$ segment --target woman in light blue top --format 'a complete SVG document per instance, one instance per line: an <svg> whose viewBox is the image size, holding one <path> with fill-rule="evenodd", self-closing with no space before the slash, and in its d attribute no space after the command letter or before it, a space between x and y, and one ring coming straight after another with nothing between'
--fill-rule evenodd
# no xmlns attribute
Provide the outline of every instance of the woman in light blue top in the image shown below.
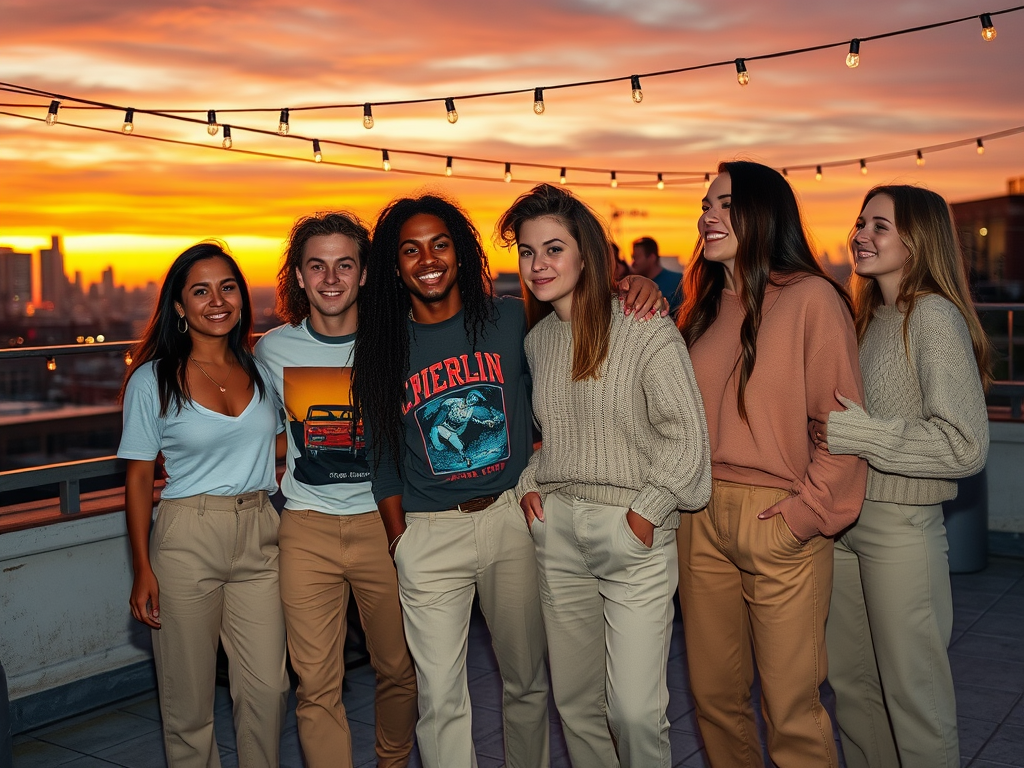
<svg viewBox="0 0 1024 768"><path fill-rule="evenodd" d="M245 768L278 766L279 741L288 687L285 665L285 637L278 582L277 514L267 496L276 491L275 440L281 422L252 353L252 316L247 285L235 261L218 243L204 242L187 249L173 263L162 286L153 319L132 354L134 361L123 390L124 426L118 456L128 460L125 507L135 577L130 600L133 617L151 627L167 760L170 767L218 768L219 754L213 731L213 707L218 641L222 641L228 656L239 762ZM154 478L160 454L167 479L151 534Z"/></svg>

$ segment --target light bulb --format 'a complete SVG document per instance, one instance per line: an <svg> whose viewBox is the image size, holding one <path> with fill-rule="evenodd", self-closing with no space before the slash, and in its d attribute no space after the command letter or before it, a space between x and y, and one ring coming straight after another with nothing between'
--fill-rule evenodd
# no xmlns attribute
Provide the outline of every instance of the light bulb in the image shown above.
<svg viewBox="0 0 1024 768"><path fill-rule="evenodd" d="M284 136L288 134L290 129L289 120L289 108L285 108L280 111L278 130L278 135Z"/></svg>
<svg viewBox="0 0 1024 768"><path fill-rule="evenodd" d="M233 144L231 133L231 127L228 125L224 125L224 135L222 143L222 147L226 149L231 149Z"/></svg>
<svg viewBox="0 0 1024 768"><path fill-rule="evenodd" d="M860 171L862 175L867 175L868 171L865 159L860 159Z"/></svg>
<svg viewBox="0 0 1024 768"><path fill-rule="evenodd" d="M925 164L925 159L921 150L918 150L916 156L916 163L918 167L923 167Z"/></svg>
<svg viewBox="0 0 1024 768"><path fill-rule="evenodd" d="M983 155L985 151L985 147L981 138L977 138L977 155Z"/></svg>
<svg viewBox="0 0 1024 768"><path fill-rule="evenodd" d="M312 143L313 145L314 161L318 163L322 162L322 155L321 150L320 143L318 139L313 139Z"/></svg>
<svg viewBox="0 0 1024 768"><path fill-rule="evenodd" d="M819 164L816 168L815 179L820 182L822 179L822 168Z"/></svg>
<svg viewBox="0 0 1024 768"><path fill-rule="evenodd" d="M374 120L370 103L365 103L363 107L363 124L366 129L371 129L374 125Z"/></svg>
<svg viewBox="0 0 1024 768"><path fill-rule="evenodd" d="M46 358L46 367L48 371L56 371L57 365L54 357L51 356Z"/></svg>
<svg viewBox="0 0 1024 768"><path fill-rule="evenodd" d="M746 86L749 82L749 75L747 71L744 59L735 59L735 63L737 74L737 80L740 86Z"/></svg>
<svg viewBox="0 0 1024 768"><path fill-rule="evenodd" d="M997 32L992 22L990 14L985 13L980 16L980 19L982 27L982 36L984 41L993 41L997 36Z"/></svg>
<svg viewBox="0 0 1024 768"><path fill-rule="evenodd" d="M660 190L664 190L665 186L665 182L664 182L662 173L657 173L657 188Z"/></svg>
<svg viewBox="0 0 1024 768"><path fill-rule="evenodd" d="M126 366L130 366L133 362L133 358L130 350L126 350L123 357Z"/></svg>
<svg viewBox="0 0 1024 768"><path fill-rule="evenodd" d="M450 178L453 174L453 169L452 165L453 159L449 155L446 162L445 175Z"/></svg>
<svg viewBox="0 0 1024 768"><path fill-rule="evenodd" d="M382 151L382 169L385 171L391 171L391 165L388 150L384 149Z"/></svg>
<svg viewBox="0 0 1024 768"><path fill-rule="evenodd" d="M453 98L445 98L445 108L447 112L447 119L450 124L455 124L458 120L458 114L456 110Z"/></svg>
<svg viewBox="0 0 1024 768"><path fill-rule="evenodd" d="M214 136L218 133L219 127L216 120L216 114L214 110L208 110L208 120L207 131L210 136Z"/></svg>
<svg viewBox="0 0 1024 768"><path fill-rule="evenodd" d="M611 171L610 178L610 185L612 189L617 188L618 184L615 171Z"/></svg>
<svg viewBox="0 0 1024 768"><path fill-rule="evenodd" d="M849 52L846 58L846 63L849 68L855 68L859 66L860 60L859 48L860 46L860 40L855 38L851 41L850 45Z"/></svg>
<svg viewBox="0 0 1024 768"><path fill-rule="evenodd" d="M710 173L705 173L704 180L704 188L705 190L709 189L711 182L710 177Z"/></svg>
<svg viewBox="0 0 1024 768"><path fill-rule="evenodd" d="M543 89L538 87L534 91L534 98L533 109L535 113L539 115L544 113L545 109L545 106L543 98Z"/></svg>
<svg viewBox="0 0 1024 768"><path fill-rule="evenodd" d="M511 170L511 165L508 161L505 164L504 177L504 181L509 184L513 178Z"/></svg>
<svg viewBox="0 0 1024 768"><path fill-rule="evenodd" d="M57 115L60 105L60 101L56 100L52 100L45 120L46 125L51 126L57 122Z"/></svg>
<svg viewBox="0 0 1024 768"><path fill-rule="evenodd" d="M134 129L133 121L134 113L134 109L128 108L125 115L124 122L122 126L122 132L125 134L131 134Z"/></svg>
<svg viewBox="0 0 1024 768"><path fill-rule="evenodd" d="M784 167L782 170L782 173L783 177L788 178L788 169Z"/></svg>
<svg viewBox="0 0 1024 768"><path fill-rule="evenodd" d="M566 184L567 180L566 173L566 168L560 168L560 184Z"/></svg>
<svg viewBox="0 0 1024 768"><path fill-rule="evenodd" d="M643 93L642 93L639 75L631 75L631 92L632 100L636 103L641 103L643 99Z"/></svg>

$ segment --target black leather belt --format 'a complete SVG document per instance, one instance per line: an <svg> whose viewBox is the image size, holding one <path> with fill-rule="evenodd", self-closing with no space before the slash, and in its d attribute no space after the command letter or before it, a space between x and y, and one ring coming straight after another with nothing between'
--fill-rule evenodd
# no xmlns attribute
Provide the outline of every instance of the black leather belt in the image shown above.
<svg viewBox="0 0 1024 768"><path fill-rule="evenodd" d="M494 503L498 498L494 496L480 496L456 505L454 508L464 513L477 512L485 509Z"/></svg>

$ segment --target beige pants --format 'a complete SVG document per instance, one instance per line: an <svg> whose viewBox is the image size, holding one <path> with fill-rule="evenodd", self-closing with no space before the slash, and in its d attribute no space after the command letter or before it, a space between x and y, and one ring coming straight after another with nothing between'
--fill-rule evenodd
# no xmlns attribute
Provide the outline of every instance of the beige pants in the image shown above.
<svg viewBox="0 0 1024 768"><path fill-rule="evenodd" d="M416 728L419 751L424 768L468 768L476 766L466 665L469 623L474 592L478 594L480 607L488 625L502 680L506 768L546 768L549 763L548 681L545 663L546 650L533 545L522 513L511 489L485 510L465 513L456 510L406 514L408 528L396 548L395 556L407 641L416 667L420 718Z"/></svg>
<svg viewBox="0 0 1024 768"><path fill-rule="evenodd" d="M280 528L281 594L287 627L290 659L299 679L296 711L298 731L307 768L349 768L353 765L351 735L342 698L347 612L350 593L357 602L371 663L376 673L375 711L377 768L404 768L409 762L417 716L416 677L405 641L395 571L387 552L388 539L377 511L354 515L332 515L310 510L284 510Z"/></svg>
<svg viewBox="0 0 1024 768"><path fill-rule="evenodd" d="M947 649L951 637L953 613L942 505L914 506L865 500L859 520L835 545L835 583L826 637L832 662L828 678L837 696L837 717L847 764L851 768L952 768L960 764L954 689Z"/></svg>
<svg viewBox="0 0 1024 768"><path fill-rule="evenodd" d="M765 765L750 699L755 667L752 648L761 680L762 708L768 731L768 751L775 764L789 768L834 768L838 762L831 721L819 699L819 687L826 678L827 662L824 633L832 585L833 541L819 536L800 544L780 514L763 521L756 515L789 495L786 490L745 485L714 480L709 506L699 513L683 514L678 535L681 601L691 686L696 705L698 723L711 765L715 768L754 767Z"/></svg>
<svg viewBox="0 0 1024 768"><path fill-rule="evenodd" d="M159 584L161 628L152 633L167 762L170 768L218 768L221 763L212 725L218 639L222 642L229 660L229 673L239 764L247 768L276 768L289 683L285 670L285 632L278 585L278 515L263 491L233 497L201 496L161 501L151 537L151 563Z"/></svg>
<svg viewBox="0 0 1024 768"><path fill-rule="evenodd" d="M674 530L655 529L653 546L649 549L637 539L625 521L627 509L588 501L554 492L544 499L545 522L534 521L532 528L540 570L542 602L550 656L552 686L572 764L578 768L669 768L671 764L666 673L678 572Z"/></svg>

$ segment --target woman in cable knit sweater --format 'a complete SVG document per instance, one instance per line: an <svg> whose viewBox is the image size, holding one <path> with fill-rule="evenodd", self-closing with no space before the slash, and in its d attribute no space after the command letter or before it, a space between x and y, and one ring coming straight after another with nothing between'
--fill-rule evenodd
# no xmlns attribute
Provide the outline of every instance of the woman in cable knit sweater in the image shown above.
<svg viewBox="0 0 1024 768"><path fill-rule="evenodd" d="M837 716L848 766L958 767L959 760L954 691L947 651L953 615L941 502L956 497L955 479L975 474L985 465L988 445L988 420L983 388L988 379L989 345L970 300L964 264L948 207L939 194L909 186L881 186L868 192L850 240L857 270L853 281L861 362L866 392L866 410L850 402L846 411L832 412L826 424L811 424L812 438L832 453L861 456L869 462L866 499L859 520L836 544L834 591L826 638L832 662L829 677L837 696Z"/></svg>
<svg viewBox="0 0 1024 768"><path fill-rule="evenodd" d="M710 456L703 408L682 337L665 317L638 323L614 310L609 245L604 229L590 209L566 190L543 183L518 199L499 221L498 230L505 243L517 247L529 326L525 347L533 379L533 407L544 440L515 489L536 544L553 689L572 763L580 768L671 766L666 669L673 614L672 598L678 577L674 536L680 509L700 509L710 494Z"/></svg>
<svg viewBox="0 0 1024 768"><path fill-rule="evenodd" d="M716 768L764 765L751 702L754 669L753 650L760 678L770 757L779 766L837 766L837 756L830 720L818 697L827 669L824 632L832 580L832 537L855 520L863 500L866 466L862 460L817 450L807 435L808 422L839 408L836 391L859 401L862 389L852 313L845 292L821 271L807 242L793 190L778 172L753 162L723 162L702 203L697 253L688 270L686 297L679 319L708 417L713 482L710 506L696 514L683 516L679 531L680 592L690 674L699 725L710 764Z"/></svg>

